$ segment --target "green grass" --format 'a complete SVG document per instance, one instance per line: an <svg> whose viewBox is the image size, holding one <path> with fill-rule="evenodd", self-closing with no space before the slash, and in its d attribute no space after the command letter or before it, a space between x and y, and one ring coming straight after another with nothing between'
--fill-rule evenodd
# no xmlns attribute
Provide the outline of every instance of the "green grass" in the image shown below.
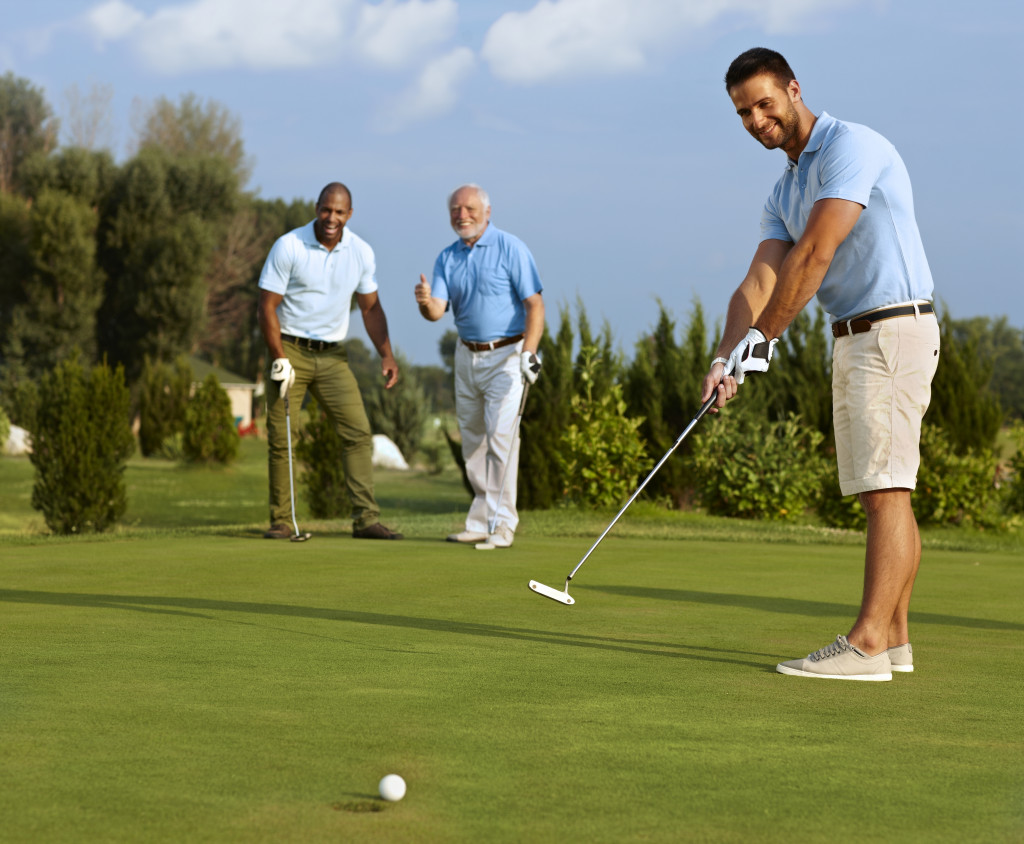
<svg viewBox="0 0 1024 844"><path fill-rule="evenodd" d="M775 528L632 508L573 580L573 608L529 593L531 577L558 587L610 518L609 514L527 513L512 550L481 552L439 541L458 521L465 502L456 477L381 473L379 485L385 520L407 532L404 543L355 542L344 522L300 522L316 534L307 544L263 541L265 481L261 444L249 440L243 461L225 470L201 470L139 460L129 465L130 523L109 536L62 539L27 530L31 472L22 461L0 463L0 841L420 841L979 842L1024 841L1024 692L1021 673L1024 577L1019 546L981 536L926 551L911 617L917 672L878 685L806 680L775 674L774 664L821 646L850 627L860 592L862 537L804 528ZM376 797L376 782L389 771L401 774L410 786L403 802L387 805Z"/></svg>

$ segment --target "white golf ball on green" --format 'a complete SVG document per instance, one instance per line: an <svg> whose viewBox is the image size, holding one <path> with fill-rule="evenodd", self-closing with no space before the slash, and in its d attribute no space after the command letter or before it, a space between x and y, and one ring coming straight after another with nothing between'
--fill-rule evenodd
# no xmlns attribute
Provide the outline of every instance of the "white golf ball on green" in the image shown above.
<svg viewBox="0 0 1024 844"><path fill-rule="evenodd" d="M382 778L379 784L379 792L381 797L385 800L391 802L396 802L401 800L404 796L406 792L406 784L403 778L396 774L388 774Z"/></svg>

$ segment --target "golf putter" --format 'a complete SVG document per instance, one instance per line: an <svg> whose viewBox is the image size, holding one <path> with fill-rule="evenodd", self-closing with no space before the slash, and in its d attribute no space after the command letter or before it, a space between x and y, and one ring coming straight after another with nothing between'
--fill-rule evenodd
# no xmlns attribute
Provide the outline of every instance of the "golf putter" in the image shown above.
<svg viewBox="0 0 1024 844"><path fill-rule="evenodd" d="M529 588L538 594L567 605L573 605L575 601L568 591L569 584L577 572L656 473L682 442L701 418L705 415L717 399L717 388L688 424L671 447L654 467L618 513L568 576L562 591L533 580L529 581Z"/></svg>
<svg viewBox="0 0 1024 844"><path fill-rule="evenodd" d="M295 533L289 540L293 542L302 542L308 540L312 534L308 532L304 533L300 532L297 523L295 509L294 474L293 469L292 446L290 424L290 405L287 391L283 397L285 409L289 474L289 482L292 520Z"/></svg>
<svg viewBox="0 0 1024 844"><path fill-rule="evenodd" d="M523 390L516 423L516 432L510 444L503 471L499 494L493 515L490 521L488 535L493 535L497 523L498 511L505 487L508 471L508 466L515 443L519 435L520 426L530 385L524 376L523 381ZM477 550L493 550L495 546L486 541L475 545Z"/></svg>

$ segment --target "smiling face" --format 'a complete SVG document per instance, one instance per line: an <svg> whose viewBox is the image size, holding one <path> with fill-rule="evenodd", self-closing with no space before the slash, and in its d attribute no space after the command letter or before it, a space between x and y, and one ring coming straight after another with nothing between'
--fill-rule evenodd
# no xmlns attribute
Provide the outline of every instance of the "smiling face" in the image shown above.
<svg viewBox="0 0 1024 844"><path fill-rule="evenodd" d="M794 79L784 88L772 74L760 74L730 88L729 94L746 130L767 149L782 149L795 158L802 147L801 116L798 104L802 104L799 84Z"/></svg>
<svg viewBox="0 0 1024 844"><path fill-rule="evenodd" d="M342 190L336 190L325 193L321 196L316 207L316 219L314 223L314 232L317 240L329 250L333 249L339 242L343 234L344 227L352 215L351 202L348 194Z"/></svg>
<svg viewBox="0 0 1024 844"><path fill-rule="evenodd" d="M450 219L452 227L456 233L466 244L472 246L483 234L490 219L490 206L485 204L478 190L470 187L463 187L453 194L450 201Z"/></svg>

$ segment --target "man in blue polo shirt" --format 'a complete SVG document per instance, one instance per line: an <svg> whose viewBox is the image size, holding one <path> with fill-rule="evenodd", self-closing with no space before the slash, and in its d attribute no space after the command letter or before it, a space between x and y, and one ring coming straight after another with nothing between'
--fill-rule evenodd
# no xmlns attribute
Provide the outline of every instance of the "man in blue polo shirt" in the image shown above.
<svg viewBox="0 0 1024 844"><path fill-rule="evenodd" d="M381 525L372 483L372 435L359 389L348 364L344 340L347 334L352 300L355 296L368 335L381 357L381 371L388 389L398 381L398 367L391 348L386 317L378 297L374 253L367 243L345 227L352 215L351 194L346 186L335 181L324 188L317 201L315 220L280 237L271 248L260 276L259 322L272 362L269 378L280 387L268 391L268 449L271 528L263 535L270 539L291 537L288 516L291 508L286 417L283 399L288 394L291 405L300 409L307 389L316 397L342 438L345 481L352 508L353 537L369 539L402 539L402 535Z"/></svg>
<svg viewBox="0 0 1024 844"><path fill-rule="evenodd" d="M731 298L722 339L702 389L705 400L718 390L718 408L734 396L747 371L767 371L776 340L814 294L832 319L834 418L839 479L843 495L857 494L868 519L864 587L859 615L848 634L804 658L778 664L777 671L788 675L865 680L891 680L892 671L913 671L907 612L921 554L920 539L910 500L920 462L920 429L939 355L939 331L932 307L933 282L915 219L911 185L905 166L892 144L869 128L811 112L803 102L801 88L784 57L773 51L757 47L735 58L725 77L726 89L746 130L767 149L782 149L787 155L787 167L763 208L760 243L744 280Z"/></svg>
<svg viewBox="0 0 1024 844"><path fill-rule="evenodd" d="M414 292L422 316L436 322L451 307L460 340L455 353L455 384L456 410L467 474L475 494L462 532L448 536L449 542L486 543L502 549L511 546L518 522L516 491L519 447L516 422L525 382L534 383L541 368L536 352L545 327L541 281L531 253L522 241L490 224L491 205L487 193L477 185L461 185L449 198L450 222L459 239L439 254L430 283L422 274Z"/></svg>

